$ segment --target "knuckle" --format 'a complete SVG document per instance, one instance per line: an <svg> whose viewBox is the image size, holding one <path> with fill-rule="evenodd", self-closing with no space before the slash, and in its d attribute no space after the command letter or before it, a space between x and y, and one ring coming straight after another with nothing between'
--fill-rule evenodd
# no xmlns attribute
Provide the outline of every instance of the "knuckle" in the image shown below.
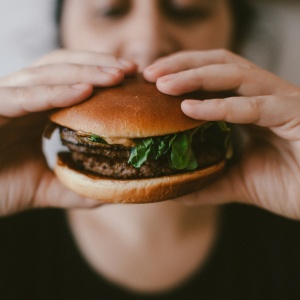
<svg viewBox="0 0 300 300"><path fill-rule="evenodd" d="M230 65L231 68L235 75L239 77L242 77L244 72L244 69L242 65L233 63L233 64Z"/></svg>
<svg viewBox="0 0 300 300"><path fill-rule="evenodd" d="M250 62L249 61L234 53L229 50L224 48L219 48L221 49L212 50L216 52L216 56L218 56L220 60L224 63L230 63L235 64L233 63L239 64L242 68L247 69L252 69L256 66Z"/></svg>
<svg viewBox="0 0 300 300"><path fill-rule="evenodd" d="M246 77L245 71L241 65L237 64L231 64L230 67L231 78L232 82L235 82L235 86L238 88L244 81Z"/></svg>
<svg viewBox="0 0 300 300"><path fill-rule="evenodd" d="M34 83L36 78L37 78L40 70L40 67L34 67L30 68L24 69L20 71L16 74L16 81L20 84L24 84L24 85L32 83Z"/></svg>
<svg viewBox="0 0 300 300"><path fill-rule="evenodd" d="M253 111L261 111L262 107L262 102L260 98L259 97L255 97L251 99L253 100L249 102L251 103L250 104Z"/></svg>
<svg viewBox="0 0 300 300"><path fill-rule="evenodd" d="M232 54L228 49L222 48L218 48L220 49L216 49L215 52L217 56L218 56L222 59L224 59L232 56Z"/></svg>
<svg viewBox="0 0 300 300"><path fill-rule="evenodd" d="M28 100L32 98L32 93L30 88L26 87L21 87L23 88L16 88L15 90L15 94L16 100L19 104L20 108L24 111L27 111L26 107L25 109L25 104Z"/></svg>
<svg viewBox="0 0 300 300"><path fill-rule="evenodd" d="M44 86L43 90L44 90L43 92L46 96L46 98L52 98L53 96L57 91L57 90L56 86L48 85L46 86Z"/></svg>
<svg viewBox="0 0 300 300"><path fill-rule="evenodd" d="M192 76L197 78L198 82L199 81L204 78L205 78L206 74L210 71L208 69L210 68L195 68L189 71L193 72L192 73Z"/></svg>
<svg viewBox="0 0 300 300"><path fill-rule="evenodd" d="M220 109L223 108L225 108L226 104L226 103L227 102L222 99L214 99L214 105ZM208 101L210 101L209 99Z"/></svg>
<svg viewBox="0 0 300 300"><path fill-rule="evenodd" d="M263 102L261 97L253 97L249 103L250 109L252 113L253 117L252 116L253 121L251 121L255 124L257 124L259 121L259 116L260 116L263 109Z"/></svg>
<svg viewBox="0 0 300 300"><path fill-rule="evenodd" d="M245 61L241 62L239 62L238 65L241 70L246 71L255 71L258 69L256 68L255 68L252 64Z"/></svg>
<svg viewBox="0 0 300 300"><path fill-rule="evenodd" d="M45 86L45 92L44 101L44 105L46 105L48 109L56 108L57 107L62 107L62 103L64 102L59 102L63 99L70 99L72 95L72 90L66 86L62 87L63 86L56 86L48 85L50 86Z"/></svg>
<svg viewBox="0 0 300 300"><path fill-rule="evenodd" d="M215 106L217 111L219 112L220 116L220 121L228 121L230 115L230 111L228 109L227 101L225 101L222 99L216 99L214 100L214 104Z"/></svg>
<svg viewBox="0 0 300 300"><path fill-rule="evenodd" d="M26 87L21 87L23 88L16 88L16 97L19 101L23 101L29 98L30 98L31 95L30 88Z"/></svg>

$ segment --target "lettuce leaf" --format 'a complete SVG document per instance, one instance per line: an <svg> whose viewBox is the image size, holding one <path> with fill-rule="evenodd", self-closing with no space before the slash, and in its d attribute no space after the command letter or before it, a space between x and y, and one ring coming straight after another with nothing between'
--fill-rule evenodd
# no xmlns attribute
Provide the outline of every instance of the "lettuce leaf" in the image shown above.
<svg viewBox="0 0 300 300"><path fill-rule="evenodd" d="M186 132L178 134L175 138L172 143L172 147L170 159L170 166L175 169L180 170L193 170L197 168L198 166L196 158L192 150L192 133L190 132L184 133Z"/></svg>
<svg viewBox="0 0 300 300"><path fill-rule="evenodd" d="M175 169L181 170L185 169L192 170L197 168L197 162L191 146L192 142L192 135L190 131L161 137L153 137L142 139L135 140L136 144L136 147L132 148L130 157L128 163L138 168L149 158L156 160L169 152L170 153L169 160L170 166Z"/></svg>
<svg viewBox="0 0 300 300"><path fill-rule="evenodd" d="M193 137L199 130L201 140L204 141L204 135L205 131L215 125L219 130L225 134L224 146L228 153L231 153L230 128L226 122L208 122L203 125L194 129L179 133L158 137L153 137L141 139L135 139L136 147L132 148L130 157L128 163L137 168L141 167L142 164L149 159L157 160L159 158L163 155L167 155L169 162L171 168L179 170L195 170L198 166L197 160L193 151L192 146Z"/></svg>
<svg viewBox="0 0 300 300"><path fill-rule="evenodd" d="M93 134L89 136L88 139L89 141L99 143L107 144L107 142L99 136L95 134Z"/></svg>
<svg viewBox="0 0 300 300"><path fill-rule="evenodd" d="M129 159L128 162L130 164L137 168L140 168L143 163L148 159L151 153L152 147L154 143L153 138L146 138L138 141L137 146L131 149L131 154Z"/></svg>
<svg viewBox="0 0 300 300"><path fill-rule="evenodd" d="M198 166L197 160L192 148L192 144L194 135L199 132L201 141L204 142L205 132L208 129L214 126L220 133L220 131L224 133L224 149L226 149L226 158L230 158L232 154L232 149L230 135L230 128L226 122L208 122L194 129L179 133L164 136L135 139L136 146L131 149L131 154L127 162L136 168L140 168L148 159L158 160L161 156L166 155L168 159L171 168L179 170L195 170ZM94 134L89 136L89 140L93 142L106 143L100 136Z"/></svg>

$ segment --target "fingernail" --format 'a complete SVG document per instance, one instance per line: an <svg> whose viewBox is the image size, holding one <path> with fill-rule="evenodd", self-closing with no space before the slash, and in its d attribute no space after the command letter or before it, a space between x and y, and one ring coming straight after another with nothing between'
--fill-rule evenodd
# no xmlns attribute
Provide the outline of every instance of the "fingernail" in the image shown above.
<svg viewBox="0 0 300 300"><path fill-rule="evenodd" d="M145 68L145 71L150 71L150 72L155 70L157 68L157 64L153 64Z"/></svg>
<svg viewBox="0 0 300 300"><path fill-rule="evenodd" d="M102 66L101 71L110 75L118 75L116 74L120 73L121 69L112 67L103 67Z"/></svg>
<svg viewBox="0 0 300 300"><path fill-rule="evenodd" d="M131 67L135 64L134 63L128 60L121 58L117 60L119 61L118 62L123 66L127 68Z"/></svg>
<svg viewBox="0 0 300 300"><path fill-rule="evenodd" d="M193 100L187 99L183 101L181 105L184 106L190 106L197 105L201 104L202 101L197 100Z"/></svg>
<svg viewBox="0 0 300 300"><path fill-rule="evenodd" d="M178 78L178 74L169 74L171 75L167 75L159 78L159 81L165 82L170 81L176 78L177 76Z"/></svg>
<svg viewBox="0 0 300 300"><path fill-rule="evenodd" d="M71 85L71 88L77 90L82 90L87 88L88 86L89 85L84 83L81 83L77 84Z"/></svg>
<svg viewBox="0 0 300 300"><path fill-rule="evenodd" d="M194 110L198 108L196 107L202 104L200 103L203 101L195 100L185 100L181 102L181 109L186 110L192 110L190 109Z"/></svg>

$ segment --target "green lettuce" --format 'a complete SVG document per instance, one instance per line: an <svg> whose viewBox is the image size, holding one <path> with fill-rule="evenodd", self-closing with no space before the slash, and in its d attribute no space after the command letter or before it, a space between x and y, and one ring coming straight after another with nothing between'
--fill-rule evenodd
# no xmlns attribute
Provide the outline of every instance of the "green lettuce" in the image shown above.
<svg viewBox="0 0 300 300"><path fill-rule="evenodd" d="M99 136L95 134L93 134L89 136L88 139L89 141L99 143L107 144L107 142Z"/></svg>
<svg viewBox="0 0 300 300"><path fill-rule="evenodd" d="M130 164L137 168L140 168L143 163L150 157L152 149L154 142L152 138L148 138L146 139L142 139L137 143L136 147L132 148L131 151L131 155L128 161Z"/></svg>
<svg viewBox="0 0 300 300"><path fill-rule="evenodd" d="M199 166L192 148L192 144L193 136L200 130L200 137L203 142L204 138L204 134L207 129L213 126L217 126L220 130L226 134L224 145L225 149L230 148L230 139L229 135L230 129L225 122L208 122L203 125L195 129L175 134L158 137L152 137L141 139L135 139L136 147L132 148L130 157L128 163L137 168L141 167L142 164L149 159L157 160L159 158L163 155L168 155L169 164L171 168L179 170L194 170Z"/></svg>
<svg viewBox="0 0 300 300"><path fill-rule="evenodd" d="M182 132L184 133L177 134L171 145L170 161L170 165L173 169L182 170L193 170L197 168L198 166L197 161L192 149L192 132Z"/></svg>
<svg viewBox="0 0 300 300"><path fill-rule="evenodd" d="M204 142L206 130L214 126L224 134L224 147L227 151L226 158L230 158L232 151L230 136L230 127L224 122L208 122L194 129L169 135L154 137L135 139L136 146L131 148L131 154L129 158L128 163L137 168L139 168L149 159L158 160L161 156L166 155L168 159L170 167L177 170L195 170L198 166L197 160L192 148L193 136L198 132L200 135L201 142ZM107 143L102 138L97 135L88 136L90 141L101 143Z"/></svg>

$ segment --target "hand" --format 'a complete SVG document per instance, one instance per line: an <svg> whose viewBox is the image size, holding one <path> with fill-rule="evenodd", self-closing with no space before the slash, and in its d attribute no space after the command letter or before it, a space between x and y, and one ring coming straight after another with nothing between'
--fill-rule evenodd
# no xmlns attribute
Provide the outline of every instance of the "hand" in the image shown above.
<svg viewBox="0 0 300 300"><path fill-rule="evenodd" d="M0 216L11 214L28 208L52 206L59 207L89 207L99 205L95 200L84 199L65 188L56 178L48 168L41 149L42 134L47 122L47 116L52 108L64 107L76 104L84 100L91 95L94 86L102 87L115 85L121 82L126 74L135 73L136 65L126 60L119 60L111 56L97 53L75 52L60 50L45 57L29 68L0 79L0 204Z"/></svg>
<svg viewBox="0 0 300 300"><path fill-rule="evenodd" d="M223 120L231 123L248 124L243 126L248 138L242 157L238 164L228 169L227 173L217 182L202 190L181 199L188 204L239 202L253 204L278 214L291 218L300 219L300 88L291 84L260 68L246 60L225 50L200 51L198 52L182 52L159 60L143 71L146 79L157 82L158 89L166 94L177 95L197 90L218 91L233 90L238 96L224 99L216 99L203 101L191 100L185 100L182 104L182 109L185 114L193 118L211 121Z"/></svg>

